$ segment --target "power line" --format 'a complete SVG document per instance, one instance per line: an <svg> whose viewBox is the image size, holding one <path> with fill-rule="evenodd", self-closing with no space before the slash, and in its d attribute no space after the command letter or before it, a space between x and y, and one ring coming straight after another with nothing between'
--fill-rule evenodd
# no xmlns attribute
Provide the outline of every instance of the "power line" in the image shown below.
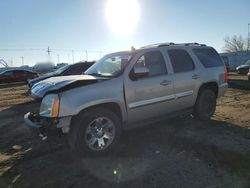
<svg viewBox="0 0 250 188"><path fill-rule="evenodd" d="M1 51L43 51L46 49L36 49L32 48L24 49L19 48L15 49L9 49L3 48L1 49L0 50Z"/></svg>
<svg viewBox="0 0 250 188"><path fill-rule="evenodd" d="M9 48L0 48L0 51L46 51L48 54L49 56L52 51L58 51L73 52L71 51L77 52L81 52L96 53L109 53L109 51L98 50L94 50L78 49L60 49L54 48L56 49L52 48L52 50L48 45L48 48L46 49L30 48L11 48L13 49Z"/></svg>

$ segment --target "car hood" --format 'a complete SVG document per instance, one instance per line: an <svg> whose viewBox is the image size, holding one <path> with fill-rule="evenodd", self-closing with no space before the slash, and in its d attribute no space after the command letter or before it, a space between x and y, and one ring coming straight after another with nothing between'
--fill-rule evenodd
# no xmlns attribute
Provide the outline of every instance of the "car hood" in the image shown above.
<svg viewBox="0 0 250 188"><path fill-rule="evenodd" d="M35 98L41 98L46 94L50 92L56 91L60 90L61 91L90 84L96 83L99 81L103 80L107 80L107 78L91 76L92 75L76 75L72 76L64 76L52 77L39 82L34 85L31 90L31 96Z"/></svg>

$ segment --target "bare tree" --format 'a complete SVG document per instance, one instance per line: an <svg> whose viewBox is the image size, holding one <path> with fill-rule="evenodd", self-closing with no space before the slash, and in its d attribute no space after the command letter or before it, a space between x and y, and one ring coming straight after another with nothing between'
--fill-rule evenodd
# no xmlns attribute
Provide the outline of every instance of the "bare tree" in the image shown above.
<svg viewBox="0 0 250 188"><path fill-rule="evenodd" d="M230 38L228 35L224 40L225 43L224 47L224 51L227 52L231 52L246 51L248 48L248 41L244 39L241 35L239 36L234 35L234 36Z"/></svg>

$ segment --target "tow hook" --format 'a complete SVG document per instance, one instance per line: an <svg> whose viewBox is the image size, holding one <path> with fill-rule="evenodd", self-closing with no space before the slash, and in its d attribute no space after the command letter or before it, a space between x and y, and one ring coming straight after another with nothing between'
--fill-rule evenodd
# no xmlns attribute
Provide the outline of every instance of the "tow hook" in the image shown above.
<svg viewBox="0 0 250 188"><path fill-rule="evenodd" d="M41 133L39 133L39 138L40 136L42 140L45 141L47 138L47 136Z"/></svg>
<svg viewBox="0 0 250 188"><path fill-rule="evenodd" d="M43 132L45 132L43 128L40 128L39 131L39 138L40 136L42 140L45 141L47 139L47 135Z"/></svg>

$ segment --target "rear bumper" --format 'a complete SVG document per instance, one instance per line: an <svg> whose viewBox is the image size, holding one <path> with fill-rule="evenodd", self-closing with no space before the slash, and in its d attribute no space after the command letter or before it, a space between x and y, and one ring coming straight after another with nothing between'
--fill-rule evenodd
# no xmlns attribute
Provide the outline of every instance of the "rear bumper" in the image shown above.
<svg viewBox="0 0 250 188"><path fill-rule="evenodd" d="M218 97L223 96L225 93L228 87L228 84L226 83L224 83L219 86Z"/></svg>

